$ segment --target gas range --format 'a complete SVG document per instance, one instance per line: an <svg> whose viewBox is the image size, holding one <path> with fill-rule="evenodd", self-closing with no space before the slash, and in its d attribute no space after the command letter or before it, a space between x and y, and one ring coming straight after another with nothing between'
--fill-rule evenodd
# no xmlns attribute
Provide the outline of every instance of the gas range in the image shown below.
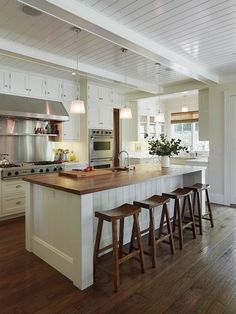
<svg viewBox="0 0 236 314"><path fill-rule="evenodd" d="M14 164L4 165L0 166L2 170L2 180L6 180L19 178L28 175L38 174L49 173L59 172L63 170L65 166L61 163L57 162L45 161L41 162L30 163Z"/></svg>

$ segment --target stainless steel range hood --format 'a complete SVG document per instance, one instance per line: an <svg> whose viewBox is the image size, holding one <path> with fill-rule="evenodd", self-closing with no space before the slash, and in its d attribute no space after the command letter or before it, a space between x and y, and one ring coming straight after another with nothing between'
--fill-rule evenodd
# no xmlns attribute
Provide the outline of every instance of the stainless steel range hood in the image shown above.
<svg viewBox="0 0 236 314"><path fill-rule="evenodd" d="M2 94L0 94L0 116L5 117L13 117L29 119L45 120L64 121L69 121L69 116L62 103L60 102L39 99L17 96Z"/></svg>

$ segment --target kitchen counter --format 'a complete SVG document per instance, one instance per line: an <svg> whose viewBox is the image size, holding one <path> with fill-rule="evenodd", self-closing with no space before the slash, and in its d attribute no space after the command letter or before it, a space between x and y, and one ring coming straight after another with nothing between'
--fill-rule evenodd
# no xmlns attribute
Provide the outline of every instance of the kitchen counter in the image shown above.
<svg viewBox="0 0 236 314"><path fill-rule="evenodd" d="M94 243L97 227L97 220L94 216L94 210L107 210L119 206L124 203L131 203L135 200L144 199L152 195L170 191L182 186L198 182L205 183L205 167L173 166L161 170L157 164L137 165L135 171L113 173L86 178L73 179L55 174L36 175L25 177L26 185L26 249L38 256L71 280L75 286L82 290L93 284L93 255ZM101 245L105 246L111 242L110 224L104 224ZM132 219L127 217L125 225L124 243L129 243L132 226ZM148 216L143 211L140 216L140 226L143 231L148 225ZM160 217L157 211L154 224L159 225ZM173 215L173 206L172 201L169 206L170 214Z"/></svg>
<svg viewBox="0 0 236 314"><path fill-rule="evenodd" d="M96 192L118 187L130 185L156 178L174 176L176 176L194 172L195 171L199 171L199 169L191 166L184 166L174 165L168 168L160 168L160 165L154 164L147 164L143 165L136 165L134 170L127 171L113 172L108 169L106 170L110 173L106 175L101 175L87 178L75 179L70 178L61 176L58 174L40 175L28 176L24 178L24 180L31 183L40 185L80 195Z"/></svg>

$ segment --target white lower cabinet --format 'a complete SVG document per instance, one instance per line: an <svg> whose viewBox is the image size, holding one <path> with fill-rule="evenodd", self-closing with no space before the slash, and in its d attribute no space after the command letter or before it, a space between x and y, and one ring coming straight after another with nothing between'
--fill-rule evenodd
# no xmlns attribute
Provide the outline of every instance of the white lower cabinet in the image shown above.
<svg viewBox="0 0 236 314"><path fill-rule="evenodd" d="M20 180L10 180L8 181L1 181L1 207L0 216L4 217L5 216L12 215L20 213L23 213L25 210L25 185L24 181Z"/></svg>

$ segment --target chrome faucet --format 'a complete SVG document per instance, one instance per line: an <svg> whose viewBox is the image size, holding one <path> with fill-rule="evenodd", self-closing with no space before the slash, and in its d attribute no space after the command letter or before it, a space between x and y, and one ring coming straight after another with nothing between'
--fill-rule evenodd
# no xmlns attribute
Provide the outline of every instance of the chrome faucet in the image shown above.
<svg viewBox="0 0 236 314"><path fill-rule="evenodd" d="M124 152L126 155L126 159L124 159L124 166L125 168L129 168L130 166L130 158L128 152L125 150L123 150L119 152L118 156L119 162L119 166L122 167L122 163L121 156Z"/></svg>

